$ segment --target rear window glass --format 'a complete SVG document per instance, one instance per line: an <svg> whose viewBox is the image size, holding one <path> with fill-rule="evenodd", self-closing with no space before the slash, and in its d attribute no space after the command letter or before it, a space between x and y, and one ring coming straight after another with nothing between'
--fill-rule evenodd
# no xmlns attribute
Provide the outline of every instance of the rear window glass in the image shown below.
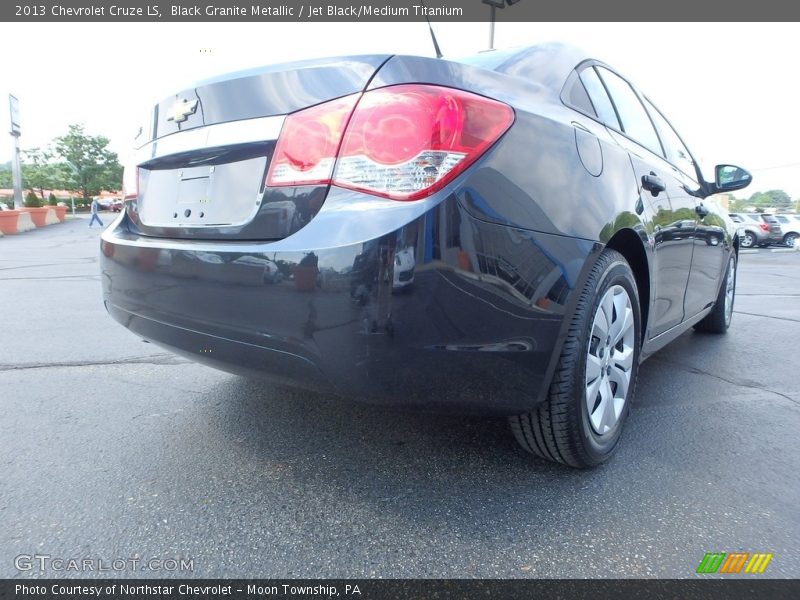
<svg viewBox="0 0 800 600"><path fill-rule="evenodd" d="M588 93L597 115L600 120L607 125L617 130L621 130L620 124L613 106L610 101L604 85L603 85L593 67L589 67L580 72L580 79Z"/></svg>
<svg viewBox="0 0 800 600"><path fill-rule="evenodd" d="M598 68L603 81L606 85L623 126L623 131L630 137L656 154L663 156L662 148L654 127L647 112L636 94L631 87L625 80L605 68Z"/></svg>
<svg viewBox="0 0 800 600"><path fill-rule="evenodd" d="M567 94L567 102L572 106L591 116L597 116L590 99L583 84L579 78L575 78L570 87Z"/></svg>

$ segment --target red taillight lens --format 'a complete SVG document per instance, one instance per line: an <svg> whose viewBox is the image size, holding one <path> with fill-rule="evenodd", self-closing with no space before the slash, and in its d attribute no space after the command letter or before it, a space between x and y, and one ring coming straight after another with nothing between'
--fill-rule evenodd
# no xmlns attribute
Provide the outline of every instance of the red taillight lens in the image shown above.
<svg viewBox="0 0 800 600"><path fill-rule="evenodd" d="M443 187L482 155L512 124L515 115L510 107L500 102L455 89L416 84L391 86L355 95L328 102L293 114L287 117L278 140L267 178L267 186L280 186L332 183L336 185L398 200L413 200L427 196Z"/></svg>
<svg viewBox="0 0 800 600"><path fill-rule="evenodd" d="M769 224L765 222L763 222L759 224L759 225L762 230L766 232L769 232L770 230Z"/></svg>
<svg viewBox="0 0 800 600"><path fill-rule="evenodd" d="M283 186L330 183L332 173L340 143L348 120L360 95L356 94L329 102L289 115L283 125L270 166L266 185L273 186Z"/></svg>
<svg viewBox="0 0 800 600"><path fill-rule="evenodd" d="M425 85L399 85L366 92L359 102L347 128L339 155L333 180L334 185L358 190L398 200L411 200L424 197L441 188L469 166L508 129L514 118L511 108L499 102L459 90Z"/></svg>

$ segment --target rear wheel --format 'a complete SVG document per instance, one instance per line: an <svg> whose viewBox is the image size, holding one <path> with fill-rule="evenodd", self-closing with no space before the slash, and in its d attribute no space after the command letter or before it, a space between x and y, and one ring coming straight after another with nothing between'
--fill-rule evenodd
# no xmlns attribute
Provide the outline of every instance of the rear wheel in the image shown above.
<svg viewBox="0 0 800 600"><path fill-rule="evenodd" d="M756 245L756 238L752 232L746 231L740 240L740 246L743 248L750 248Z"/></svg>
<svg viewBox="0 0 800 600"><path fill-rule="evenodd" d="M638 369L641 329L638 293L633 273L622 255L607 248L598 259L584 287L573 315L546 401L536 411L510 418L511 429L519 443L527 450L541 457L578 468L593 467L608 459L615 451L633 396Z"/></svg>
<svg viewBox="0 0 800 600"><path fill-rule="evenodd" d="M735 253L731 253L728 263L724 279L720 288L714 307L711 312L694 326L697 331L711 333L725 333L731 324L735 296L736 274L737 262Z"/></svg>
<svg viewBox="0 0 800 600"><path fill-rule="evenodd" d="M798 234L794 232L790 232L785 235L783 239L784 244L789 247L794 247L795 243L796 243L798 238Z"/></svg>

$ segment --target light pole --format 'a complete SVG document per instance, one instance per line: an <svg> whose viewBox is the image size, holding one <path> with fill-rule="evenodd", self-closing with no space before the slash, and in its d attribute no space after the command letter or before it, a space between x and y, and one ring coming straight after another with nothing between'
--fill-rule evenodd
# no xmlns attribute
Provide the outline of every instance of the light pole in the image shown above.
<svg viewBox="0 0 800 600"><path fill-rule="evenodd" d="M78 168L72 163L68 160L64 158L64 162L76 175L80 176L80 172ZM75 209L74 196L70 192L71 208L72 216L75 217Z"/></svg>
<svg viewBox="0 0 800 600"><path fill-rule="evenodd" d="M12 159L12 175L14 199L14 209L21 209L23 205L20 157L19 138L21 134L19 114L19 102L17 98L9 93L10 122L11 126L10 134L14 139L14 151Z"/></svg>
<svg viewBox="0 0 800 600"><path fill-rule="evenodd" d="M482 0L483 3L490 6L490 25L489 46L489 50L493 50L494 48L495 23L496 19L496 9L504 9L506 5L512 6L521 0Z"/></svg>

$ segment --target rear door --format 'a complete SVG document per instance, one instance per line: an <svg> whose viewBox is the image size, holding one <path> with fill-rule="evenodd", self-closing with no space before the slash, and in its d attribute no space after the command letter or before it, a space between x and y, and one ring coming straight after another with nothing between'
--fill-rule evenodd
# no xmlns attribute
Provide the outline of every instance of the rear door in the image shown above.
<svg viewBox="0 0 800 600"><path fill-rule="evenodd" d="M667 161L658 134L640 98L628 82L607 68L598 65L597 71L614 104L620 126L619 130L613 132L618 142L628 150L639 183L642 201L649 209L655 246L655 271L651 275L654 283L653 304L649 327L650 336L653 337L680 323L684 318L684 301L691 266L695 234L695 203L684 190L684 181L680 172Z"/></svg>
<svg viewBox="0 0 800 600"><path fill-rule="evenodd" d="M695 230L691 268L684 303L684 311L687 318L696 314L715 301L727 256L725 243L726 225L723 216L711 210L711 200L707 200L708 207L701 198L695 196L691 193L700 189L692 156L680 137L660 111L645 98L644 102L658 131L666 157L679 184L684 200L684 204L693 208L694 214L686 217L695 220Z"/></svg>

